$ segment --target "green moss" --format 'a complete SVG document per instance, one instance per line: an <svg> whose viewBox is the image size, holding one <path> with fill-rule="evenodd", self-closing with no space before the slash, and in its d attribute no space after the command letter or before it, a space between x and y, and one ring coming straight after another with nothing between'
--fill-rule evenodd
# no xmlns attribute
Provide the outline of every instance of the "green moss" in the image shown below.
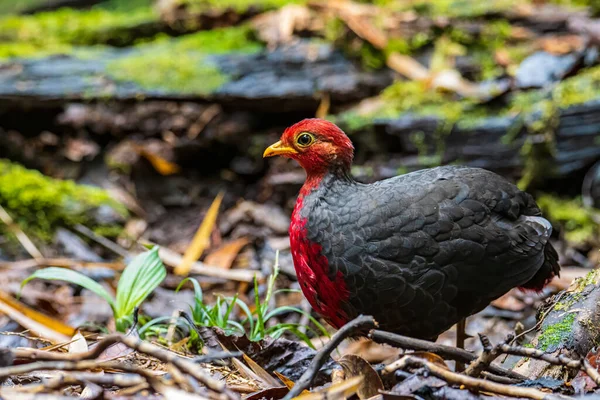
<svg viewBox="0 0 600 400"><path fill-rule="evenodd" d="M517 5L522 4L522 1L514 0L477 1L470 0L422 0L414 3L414 9L423 15L449 17L464 18L475 17L498 12L506 11Z"/></svg>
<svg viewBox="0 0 600 400"><path fill-rule="evenodd" d="M302 4L306 3L306 0L175 0L176 3L182 5L187 6L191 12L201 12L210 9L219 8L217 9L231 8L239 12L243 12L247 10L251 7L256 7L262 10L270 10L279 8L289 4Z"/></svg>
<svg viewBox="0 0 600 400"><path fill-rule="evenodd" d="M199 94L206 94L210 93L228 81L229 77L220 72L218 68L206 61L206 55L222 53L231 51L252 52L260 49L261 45L251 40L250 29L245 26L199 32L174 39L166 39L162 38L151 43L138 45L135 54L110 62L107 66L107 73L116 80L134 82L144 88L153 89L173 90L180 93Z"/></svg>
<svg viewBox="0 0 600 400"><path fill-rule="evenodd" d="M575 280L577 294L581 296L581 292L589 285L597 285L600 281L600 269L594 269L589 272L585 277L579 278Z"/></svg>
<svg viewBox="0 0 600 400"><path fill-rule="evenodd" d="M158 20L158 16L153 10L151 0L139 0L128 2L121 0L113 0L86 10L79 10L68 8L22 16L12 15L0 18L0 58L42 56L54 54L63 54L71 52L74 46L79 46L105 43L112 41L128 43L134 39L129 30L141 24Z"/></svg>
<svg viewBox="0 0 600 400"><path fill-rule="evenodd" d="M566 79L556 86L553 92L553 98L559 108L563 108L584 103L588 101L600 98L600 66L589 68L570 78Z"/></svg>
<svg viewBox="0 0 600 400"><path fill-rule="evenodd" d="M555 197L551 195L544 194L537 198L537 202L546 217L555 224L562 226L565 235L565 239L574 244L582 244L598 238L598 226L595 222L594 216L597 212L593 209L584 206L580 198L572 199L563 199Z"/></svg>
<svg viewBox="0 0 600 400"><path fill-rule="evenodd" d="M126 215L126 209L110 197L108 193L101 189L77 184L73 181L52 179L34 170L29 170L19 165L6 160L0 159L0 203L24 231L31 233L43 240L51 239L53 230L59 226L71 226L78 224L93 225L94 221L91 217L91 213L100 206L108 206L114 209L118 214Z"/></svg>
<svg viewBox="0 0 600 400"><path fill-rule="evenodd" d="M562 318L559 322L543 327L540 335L538 338L537 348L543 351L547 351L549 349L555 348L566 340L568 340L572 331L572 326L575 320L575 313L569 313Z"/></svg>

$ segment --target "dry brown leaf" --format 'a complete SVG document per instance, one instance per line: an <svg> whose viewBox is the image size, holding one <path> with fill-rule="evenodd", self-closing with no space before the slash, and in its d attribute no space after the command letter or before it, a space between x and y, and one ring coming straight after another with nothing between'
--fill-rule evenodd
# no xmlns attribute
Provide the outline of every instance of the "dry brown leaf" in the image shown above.
<svg viewBox="0 0 600 400"><path fill-rule="evenodd" d="M277 379L272 376L263 368L248 356L244 353L243 356L244 360L256 375L269 387L280 387L280 383Z"/></svg>
<svg viewBox="0 0 600 400"><path fill-rule="evenodd" d="M174 270L175 274L183 276L187 276L189 273L193 263L197 261L208 246L210 242L210 236L216 222L219 209L223 196L222 192L218 194L209 208L205 216L192 241L186 251L180 264Z"/></svg>
<svg viewBox="0 0 600 400"><path fill-rule="evenodd" d="M68 347L68 352L71 353L84 353L88 351L89 349L87 342L84 336L78 331L77 332L73 337L71 342Z"/></svg>
<svg viewBox="0 0 600 400"><path fill-rule="evenodd" d="M444 359L438 355L434 353L422 351L416 351L412 353L409 355L421 358L422 358L448 370L450 370L446 363Z"/></svg>
<svg viewBox="0 0 600 400"><path fill-rule="evenodd" d="M578 51L582 49L584 45L584 41L582 37L578 35L564 35L560 36L541 37L538 41L538 45L546 52L557 55L563 55Z"/></svg>
<svg viewBox="0 0 600 400"><path fill-rule="evenodd" d="M378 394L380 390L384 389L382 381L378 374L366 360L356 355L348 354L339 359L338 362L344 371L346 379L360 376L364 377L358 388L357 393L358 397L362 400L367 399Z"/></svg>
<svg viewBox="0 0 600 400"><path fill-rule="evenodd" d="M295 383L290 379L284 375L276 371L273 371L274 374L278 377L281 382L283 382L288 389L292 389L294 387ZM305 390L301 393L309 393L309 391L308 390Z"/></svg>
<svg viewBox="0 0 600 400"><path fill-rule="evenodd" d="M252 400L271 399L275 400L283 398L289 391L288 387L282 386L284 387L276 387L264 389L250 394L242 398L245 400Z"/></svg>
<svg viewBox="0 0 600 400"><path fill-rule="evenodd" d="M132 147L137 153L148 160L152 165L155 170L164 176L172 175L181 171L180 167L178 165L167 160L158 154L151 151L145 147L134 143Z"/></svg>
<svg viewBox="0 0 600 400"><path fill-rule="evenodd" d="M232 267L233 263L240 252L249 242L248 238L242 237L225 243L214 251L207 255L204 261L206 264L221 267L225 269L229 269Z"/></svg>
<svg viewBox="0 0 600 400"><path fill-rule="evenodd" d="M67 325L62 322L32 309L8 295L8 294L0 290L0 313L3 313L23 327L41 337L56 343L68 342L75 333L75 328Z"/></svg>
<svg viewBox="0 0 600 400"><path fill-rule="evenodd" d="M362 376L358 376L346 380L340 383L331 385L323 391L306 393L294 398L297 400L316 400L325 399L332 400L345 399L357 393L363 378Z"/></svg>

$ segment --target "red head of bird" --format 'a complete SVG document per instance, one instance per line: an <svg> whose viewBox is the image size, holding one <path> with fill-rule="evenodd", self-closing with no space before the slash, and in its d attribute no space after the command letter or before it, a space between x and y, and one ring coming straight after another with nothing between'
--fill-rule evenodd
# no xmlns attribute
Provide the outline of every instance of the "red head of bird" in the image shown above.
<svg viewBox="0 0 600 400"><path fill-rule="evenodd" d="M352 163L354 148L351 141L341 129L331 122L316 118L314 119L305 119L287 128L282 135L279 141L268 147L262 157L269 157L278 155L291 158L299 162L309 176L321 175L329 171L340 171L348 174Z"/></svg>

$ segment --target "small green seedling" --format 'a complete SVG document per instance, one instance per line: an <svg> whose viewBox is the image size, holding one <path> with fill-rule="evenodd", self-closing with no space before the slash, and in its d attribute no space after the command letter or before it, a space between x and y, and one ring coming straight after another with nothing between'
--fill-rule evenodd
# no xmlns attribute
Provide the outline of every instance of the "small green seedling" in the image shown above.
<svg viewBox="0 0 600 400"><path fill-rule="evenodd" d="M108 302L112 309L117 331L124 333L133 322L133 310L140 305L161 283L167 275L166 269L158 255L158 246L135 257L123 271L117 286L116 299L107 290L94 280L76 271L64 268L52 267L36 271L22 282L21 289L30 281L35 278L51 280L60 280L81 286L93 292Z"/></svg>
<svg viewBox="0 0 600 400"><path fill-rule="evenodd" d="M211 306L204 304L203 293L198 281L193 278L187 278L182 281L177 289L178 290L188 281L193 284L195 295L195 302L191 309L193 319L196 325L221 328L227 335L244 334L252 341L259 341L264 339L268 336L278 338L286 332L292 333L313 348L312 342L299 323L278 323L269 325L268 321L281 314L292 312L298 313L306 316L322 334L329 336L326 328L307 312L296 307L282 306L271 309L272 297L280 293L294 291L289 289L274 290L275 282L279 271L277 258L273 273L269 276L265 298L260 300L258 279L254 279L254 310L251 311L249 306L237 296L229 297L217 296L216 303ZM243 317L239 322L232 318L237 305Z"/></svg>

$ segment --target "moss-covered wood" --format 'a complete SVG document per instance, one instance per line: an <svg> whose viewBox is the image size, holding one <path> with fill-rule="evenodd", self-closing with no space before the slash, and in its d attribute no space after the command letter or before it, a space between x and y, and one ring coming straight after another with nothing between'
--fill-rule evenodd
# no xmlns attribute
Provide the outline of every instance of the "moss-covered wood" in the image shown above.
<svg viewBox="0 0 600 400"><path fill-rule="evenodd" d="M105 233L112 232L112 236L121 230L120 224L127 213L126 209L105 191L99 188L89 186L79 185L72 181L53 179L45 176L38 171L27 169L20 165L0 158L0 204L23 230L35 238L43 240L50 240L53 236L54 230L58 227L72 227L78 224L82 224Z"/></svg>
<svg viewBox="0 0 600 400"><path fill-rule="evenodd" d="M531 343L532 346L540 350L557 355L564 354L571 358L577 359L587 355L589 351L600 343L600 270L592 270L586 277L575 280L569 289L554 296L539 313L542 319L540 327ZM562 379L566 376L572 376L577 372L560 366L551 366L542 361L530 359L524 359L514 367L516 371L532 379L547 377Z"/></svg>

